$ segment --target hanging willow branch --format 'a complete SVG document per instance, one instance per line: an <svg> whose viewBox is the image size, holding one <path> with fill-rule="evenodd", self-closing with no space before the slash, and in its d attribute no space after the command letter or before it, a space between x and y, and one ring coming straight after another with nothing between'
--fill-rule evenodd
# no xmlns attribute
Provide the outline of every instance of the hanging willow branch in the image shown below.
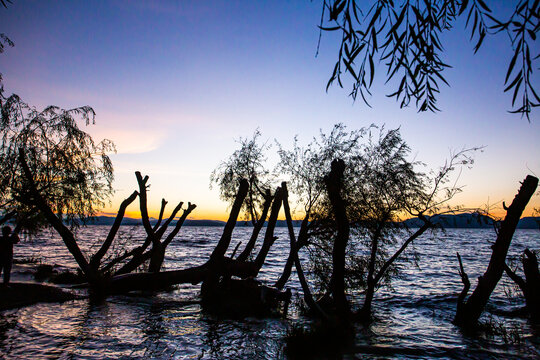
<svg viewBox="0 0 540 360"><path fill-rule="evenodd" d="M495 18L491 10L483 0L436 0L414 1L410 0L394 1L324 0L320 26L321 31L340 33L341 37L337 60L327 85L327 90L335 81L343 88L343 75L348 73L353 79L351 95L354 100L359 94L367 105L377 65L382 62L386 70L386 83L390 82L395 89L387 96L396 98L401 107L407 107L412 100L419 111L439 111L437 100L441 82L449 86L443 72L451 66L442 59L443 47L441 38L444 33L451 30L459 17L466 17L466 28L470 29L470 38L474 45L474 54L481 47L486 36L505 31L510 37L513 55L509 63L505 81L505 92L512 91L512 113L519 113L529 118L532 108L540 105L540 99L534 88L533 71L540 55L534 52L536 40L540 26L540 0L518 0L515 10L506 21ZM521 94L521 106L515 102Z"/></svg>

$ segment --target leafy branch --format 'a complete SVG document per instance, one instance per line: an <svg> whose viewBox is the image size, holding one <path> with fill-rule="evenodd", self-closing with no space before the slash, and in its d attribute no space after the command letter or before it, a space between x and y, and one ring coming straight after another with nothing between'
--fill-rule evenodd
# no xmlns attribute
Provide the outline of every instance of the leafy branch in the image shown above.
<svg viewBox="0 0 540 360"><path fill-rule="evenodd" d="M337 61L327 84L327 90L335 82L343 88L343 77L346 73L353 78L352 89L350 95L355 101L359 94L369 107L367 95L371 95L370 89L374 81L377 63L383 63L386 70L386 83L392 83L396 89L386 96L393 97L400 103L400 107L408 107L413 100L418 111L439 111L437 100L441 83L449 85L443 72L451 66L442 59L443 47L441 36L444 32L451 31L458 17L466 16L466 28L470 28L470 38L474 43L474 54L480 49L486 36L507 30L515 53L509 64L505 84L505 92L513 89L512 113L520 113L529 119L532 107L537 107L540 101L533 85L533 64L540 56L531 53L539 28L539 0L520 0L509 20L504 22L495 18L490 9L483 0L404 0L400 1L384 0L373 1L365 12L361 9L364 3L357 0L324 0L320 25L321 31L342 33ZM521 93L522 103L516 108L516 98Z"/></svg>

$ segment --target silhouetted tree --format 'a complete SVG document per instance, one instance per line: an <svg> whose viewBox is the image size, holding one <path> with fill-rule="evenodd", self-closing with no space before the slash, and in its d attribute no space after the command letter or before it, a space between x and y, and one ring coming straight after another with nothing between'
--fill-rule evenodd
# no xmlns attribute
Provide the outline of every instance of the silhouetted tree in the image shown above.
<svg viewBox="0 0 540 360"><path fill-rule="evenodd" d="M369 129L365 128L348 132L343 124L336 124L328 135L321 132L318 138L314 138L306 147L300 146L296 136L291 150L286 150L282 145L278 143L278 153L280 157L280 161L276 167L276 173L288 180L287 186L294 197L300 213L304 213L297 239L295 239L295 247L291 247L282 275L276 283L276 287L282 288L288 280L298 251L308 243L310 229L314 227L315 222L311 215L313 210L317 208L324 197L326 190L324 179L332 161L337 158L346 159L351 155Z"/></svg>
<svg viewBox="0 0 540 360"><path fill-rule="evenodd" d="M0 0L0 2L3 6L7 8L7 4L11 4L13 2L10 0Z"/></svg>
<svg viewBox="0 0 540 360"><path fill-rule="evenodd" d="M257 129L251 139L243 138L239 138L240 149L234 151L232 155L226 160L221 163L212 173L210 177L210 185L215 184L218 186L221 198L225 201L231 204L237 199L236 186L243 179L247 180L248 188L245 200L242 204L242 210L244 217L252 223L254 229L250 238L243 251L239 254L238 259L244 262L248 258L255 246L258 235L266 220L273 198L270 190L271 186L269 177L271 173L267 170L265 162L267 160L265 152L269 149L269 145L259 143L260 133Z"/></svg>
<svg viewBox="0 0 540 360"><path fill-rule="evenodd" d="M536 253L527 249L524 252L522 259L524 278L519 275L506 264L504 266L505 272L518 286L522 292L526 302L526 306L532 322L538 324L540 323L540 274L537 257Z"/></svg>
<svg viewBox="0 0 540 360"><path fill-rule="evenodd" d="M14 45L13 41L9 38L4 33L0 33L0 54L4 52L6 46L8 46L13 47ZM4 91L3 90L2 78L2 74L0 71L0 90Z"/></svg>
<svg viewBox="0 0 540 360"><path fill-rule="evenodd" d="M442 83L448 85L443 72L451 66L443 60L445 33L454 30L458 19L462 17L466 18L465 27L470 29L475 54L487 36L503 32L508 34L513 55L510 51L504 91L512 91L512 108L516 103L517 96L521 94L521 102L511 112L523 114L529 119L532 108L540 105L540 98L535 90L534 63L538 61L537 35L540 30L540 3L535 0L523 0L511 1L516 9L510 14L495 15L483 0L457 0L395 1L323 0L320 31L337 31L341 38L337 60L326 89L336 81L343 88L343 74L349 74L353 81L351 95L355 100L358 95L367 103L378 64L383 63L386 70L386 81L396 86L388 96L395 97L402 107L408 106L412 100L420 111L438 111L436 100Z"/></svg>
<svg viewBox="0 0 540 360"><path fill-rule="evenodd" d="M261 217L262 209L265 202L265 197L270 188L269 176L270 174L266 167L265 163L267 159L265 152L269 149L269 145L259 143L260 135L260 131L256 130L251 139L241 138L238 141L240 148L236 150L212 172L210 179L211 187L214 183L218 187L222 200L232 204L236 197L237 185L242 178L248 180L248 192L242 207L243 214L254 226Z"/></svg>
<svg viewBox="0 0 540 360"><path fill-rule="evenodd" d="M139 192L135 191L130 198L126 199L125 202L130 201L134 195L139 195L139 205L141 216L141 221L147 235L145 241L140 245L112 259L103 267L103 271L110 271L114 275L126 274L135 271L144 264L148 262L148 272L159 272L163 264L165 253L167 247L178 233L188 215L196 208L195 204L188 203L188 207L184 209L182 215L177 220L173 230L168 233L164 240L162 240L169 226L183 206L183 202L180 202L173 210L167 220L162 223L163 217L167 203L166 199L162 199L160 214L157 223L151 227L147 206L147 183L150 177L146 176L143 178L140 172L135 172L139 187ZM94 261L99 258L100 252L99 251L91 258ZM122 203L119 214L123 211L124 202ZM107 242L105 242L100 250L105 246Z"/></svg>
<svg viewBox="0 0 540 360"><path fill-rule="evenodd" d="M13 217L25 222L25 227L35 230L44 224L43 219L37 210L29 191L29 183L22 170L20 153L22 152L35 184L36 190L57 215L74 225L95 214L96 210L103 205L112 192L113 168L107 153L115 150L113 143L106 139L97 143L85 132L78 127L77 121L94 122L94 110L87 106L66 110L51 105L40 112L25 103L16 95L5 98L0 90L1 121L0 126L0 162L2 170L0 174L0 208L2 212L3 222Z"/></svg>
<svg viewBox="0 0 540 360"><path fill-rule="evenodd" d="M475 327L491 295L502 275L506 267L506 257L514 233L520 218L527 204L537 188L538 182L538 178L529 175L525 179L522 184L512 203L509 207L504 206L507 212L505 219L501 224L497 234L497 238L495 242L492 246L492 253L489 264L484 274L478 278L478 283L472 294L466 300L465 298L470 287L470 282L466 273L458 252L458 257L460 268L460 274L464 287L458 299L456 315L454 319L454 323L459 326L466 327ZM535 257L530 256L527 261L527 265L532 267L536 264L536 274L538 271L537 263L534 264ZM531 279L530 286L536 283L537 279ZM534 269L529 273L535 278ZM533 297L537 298L538 295L536 291Z"/></svg>
<svg viewBox="0 0 540 360"><path fill-rule="evenodd" d="M317 226L312 232L309 249L312 268L321 292L327 294L320 300L322 304L335 304L338 311L346 306L336 304L345 302L342 294L348 289L365 290L363 306L356 315L363 320L370 320L371 306L376 290L383 285L389 285L397 272L395 261L406 256L408 247L422 234L433 226L431 219L439 213L458 210L454 208L442 208L444 204L454 196L460 189L452 185L446 185L452 171L458 166L471 164L470 150L459 151L437 172L429 176L414 168L420 164L407 160L410 150L402 139L398 130L383 131L375 138L370 136L367 143L359 144L349 156L349 160L336 163L325 181L329 195L321 203L315 215ZM417 229L408 229L402 222L406 216L416 216L424 223ZM339 258L335 245L340 243ZM334 298L336 293L341 297L340 301ZM336 273L337 265L341 270ZM340 284L336 290L336 282Z"/></svg>

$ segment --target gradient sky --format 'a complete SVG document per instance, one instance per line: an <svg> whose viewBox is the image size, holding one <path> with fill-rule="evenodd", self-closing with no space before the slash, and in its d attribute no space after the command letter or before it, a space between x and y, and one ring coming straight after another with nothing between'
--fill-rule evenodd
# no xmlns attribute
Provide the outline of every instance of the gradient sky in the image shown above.
<svg viewBox="0 0 540 360"><path fill-rule="evenodd" d="M537 111L531 117L531 123L517 115L509 114L511 96L503 93L506 67L512 54L507 37L503 35L487 39L476 56L461 23L456 31L443 38L445 49L444 60L454 67L445 72L451 87L443 87L438 104L443 112L418 114L414 108L400 109L395 100L384 97L394 89L384 86L384 70L381 66L373 88L372 109L347 96L351 88L332 87L326 94L325 87L337 56L337 40L333 34L323 34L319 56L315 57L319 33L317 27L320 17L321 1L296 0L284 1L36 1L14 0L8 9L0 8L0 30L17 44L0 55L0 67L7 93L17 93L25 101L39 108L52 104L65 108L89 105L97 112L96 124L85 128L97 139L108 138L116 143L119 153L111 155L115 169L115 195L105 212L114 212L121 201L137 188L134 170L150 176L149 206L156 216L162 196L168 199L170 210L177 201L197 203L193 218L226 219L228 206L219 200L217 189L209 190L209 176L212 170L238 146L234 139L250 136L257 127L270 143L275 138L287 147L296 133L305 144L322 129L327 132L338 121L353 129L374 123L389 128L401 127L403 137L413 150L412 155L432 168L442 165L451 151L473 146L485 146L484 151L476 155L474 168L462 173L459 183L466 187L453 202L472 207L512 200L526 174L540 175L540 125ZM512 1L493 4L500 12ZM132 204L127 215L137 215L137 206ZM538 194L528 209L540 206Z"/></svg>

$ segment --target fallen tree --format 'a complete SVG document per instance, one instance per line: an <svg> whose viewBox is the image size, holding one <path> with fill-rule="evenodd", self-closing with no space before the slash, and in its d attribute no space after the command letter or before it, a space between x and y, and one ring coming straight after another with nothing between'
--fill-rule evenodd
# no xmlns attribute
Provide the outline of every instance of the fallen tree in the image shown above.
<svg viewBox="0 0 540 360"><path fill-rule="evenodd" d="M248 181L241 180L229 217L222 234L207 262L198 266L179 270L161 271L166 249L178 233L184 221L196 206L190 203L167 236L162 240L167 229L183 205L181 201L174 209L168 219L161 224L166 203L163 199L159 219L152 228L148 214L146 193L148 177L136 172L139 189L121 203L117 216L108 235L96 253L87 261L77 242L75 234L64 224L59 216L55 214L37 189L32 173L26 163L24 151L20 149L19 155L23 170L29 185L27 200L38 208L61 237L69 251L74 257L93 294L101 296L132 291L163 289L181 283L202 284L201 291L203 302L210 309L231 313L240 309L244 313L268 314L281 303L285 303L282 309L286 312L290 297L290 291L283 291L258 283L255 278L263 265L270 249L275 240L274 231L283 197L283 190L279 187L273 197L270 216L263 243L254 261L235 260L225 255L230 245L234 228L248 190ZM146 238L143 244L113 259L107 264L102 264L102 260L112 244L128 205L132 203L139 196L141 220L146 233ZM134 272L142 265L148 261L148 272ZM261 228L254 228L254 240ZM237 304L243 298L243 307Z"/></svg>
<svg viewBox="0 0 540 360"><path fill-rule="evenodd" d="M58 233L69 251L73 256L90 287L97 294L108 294L116 285L116 279L115 275L126 274L126 267L131 266L133 271L143 264L146 260L150 260L150 269L158 273L163 261L165 250L180 229L185 219L196 206L190 203L179 220L177 220L175 228L171 231L163 242L160 241L169 225L182 206L182 202L174 209L172 214L163 225L156 224L154 228L150 226L147 209L146 188L147 176L143 178L138 171L136 175L140 186L139 192L135 192L123 201L113 224L106 239L96 253L90 257L89 262L78 245L75 234L63 222L59 215L55 214L46 200L38 189L31 171L27 164L24 149L20 148L19 153L19 158L22 169L28 183L27 187L28 191L24 196L25 201L34 206L43 214L49 223ZM118 259L114 259L108 264L102 265L101 261L111 246L124 216L126 207L135 200L138 196L140 200L140 206L147 237L144 244L134 250L127 252L128 256L122 256L123 259L132 258L115 273L112 264L118 264ZM128 290L126 286L131 283L120 276L119 281L124 284L122 288ZM137 288L144 286L146 277L140 275L141 281ZM145 252L143 251L149 246L146 244L152 244L151 248ZM166 280L172 276L165 276Z"/></svg>

